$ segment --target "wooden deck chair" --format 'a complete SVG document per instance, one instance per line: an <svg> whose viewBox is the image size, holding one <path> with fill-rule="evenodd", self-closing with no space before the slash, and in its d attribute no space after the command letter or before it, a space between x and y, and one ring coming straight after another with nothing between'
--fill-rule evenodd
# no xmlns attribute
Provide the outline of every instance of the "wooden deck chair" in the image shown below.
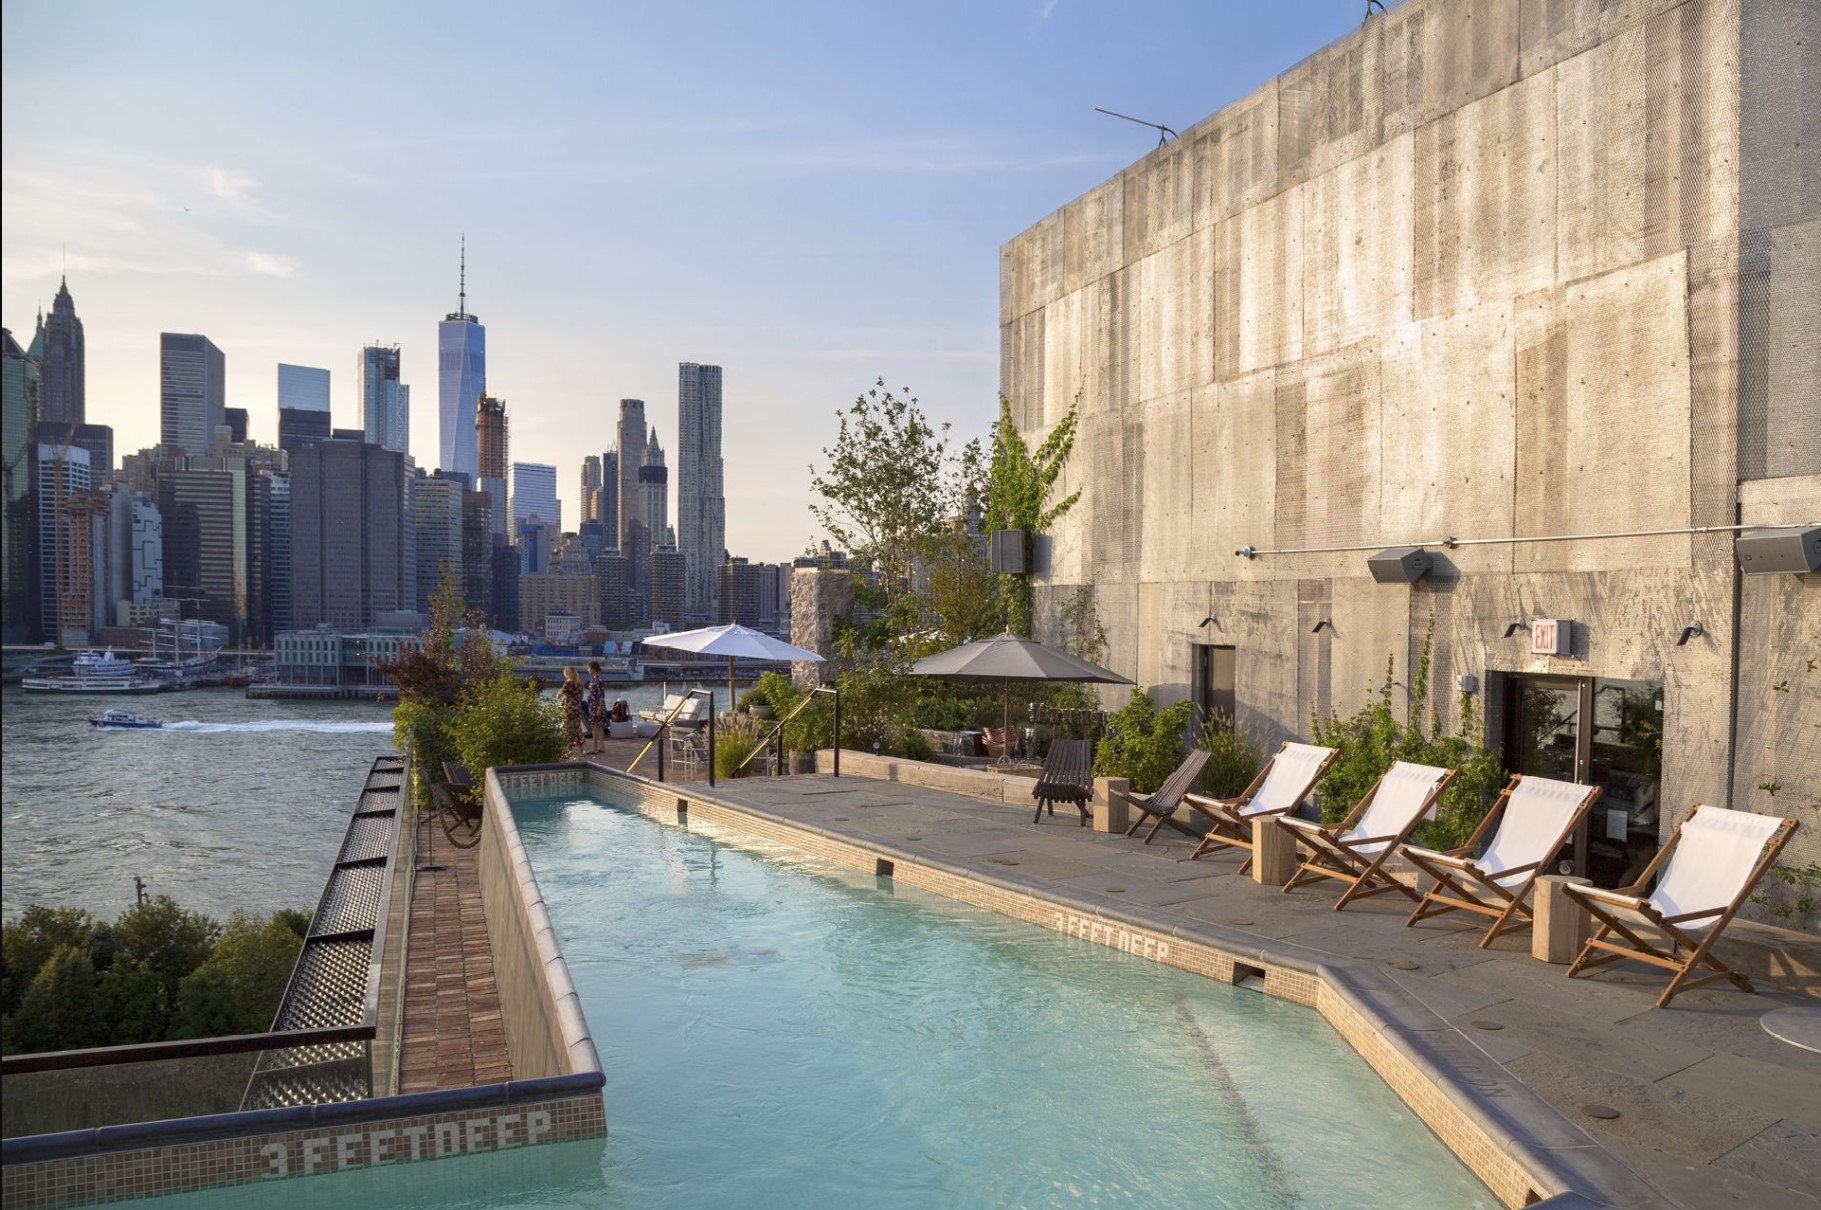
<svg viewBox="0 0 1821 1210"><path fill-rule="evenodd" d="M1338 756L1337 749L1285 741L1242 794L1224 800L1189 794L1186 799L1191 808L1210 820L1210 828L1190 856L1192 861L1215 849L1231 847L1244 848L1248 855L1238 871L1243 874L1251 865L1252 821L1257 818L1286 815L1305 799Z"/></svg>
<svg viewBox="0 0 1821 1210"><path fill-rule="evenodd" d="M1796 830L1796 820L1696 804L1633 886L1613 890L1572 884L1563 888L1599 922L1599 928L1566 973L1570 978L1582 970L1627 959L1649 963L1675 972L1656 1004L1661 1009L1680 991L1725 977L1748 993L1756 993L1748 979L1712 956L1708 950ZM1657 874L1656 888L1647 897L1641 892ZM1698 964L1713 972L1692 978Z"/></svg>
<svg viewBox="0 0 1821 1210"><path fill-rule="evenodd" d="M1090 747L1086 739L1056 738L1051 742L1042 773L1032 792L1038 804L1032 822L1039 823L1046 808L1053 817L1053 804L1057 801L1073 803L1080 811L1080 826L1086 827L1089 822L1088 802L1093 796Z"/></svg>
<svg viewBox="0 0 1821 1210"><path fill-rule="evenodd" d="M1349 883L1333 907L1338 911L1352 900L1395 890L1414 901L1420 899L1414 890L1382 870L1383 864L1423 818L1433 814L1438 797L1455 779L1459 771L1396 761L1344 820L1328 826L1284 815L1277 816L1278 825L1290 831L1311 854L1282 889L1290 892L1300 883L1320 876Z"/></svg>
<svg viewBox="0 0 1821 1210"><path fill-rule="evenodd" d="M465 794L453 790L448 783L432 783L431 790L437 816L450 842L460 849L472 848L480 842L482 811L480 801L471 791Z"/></svg>
<svg viewBox="0 0 1821 1210"><path fill-rule="evenodd" d="M1401 845L1402 854L1435 880L1406 923L1407 927L1429 916L1452 910L1465 910L1492 917L1494 922L1479 943L1485 949L1502 933L1531 923L1528 899L1535 879L1563 845L1603 791L1598 787L1514 773L1468 842L1460 848L1441 853L1409 844ZM1489 831L1492 838L1479 858L1471 856Z"/></svg>
<svg viewBox="0 0 1821 1210"><path fill-rule="evenodd" d="M1157 791L1148 794L1128 793L1125 797L1138 814L1124 834L1131 836L1148 816L1155 819L1143 842L1149 844L1165 823L1187 836L1199 840L1199 834L1173 817L1189 789L1196 784L1211 754L1203 749L1192 749L1177 768Z"/></svg>

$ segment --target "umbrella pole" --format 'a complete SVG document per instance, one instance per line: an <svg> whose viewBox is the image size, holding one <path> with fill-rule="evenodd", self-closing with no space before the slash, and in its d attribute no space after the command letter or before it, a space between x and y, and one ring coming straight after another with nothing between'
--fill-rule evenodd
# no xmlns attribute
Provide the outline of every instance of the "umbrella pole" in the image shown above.
<svg viewBox="0 0 1821 1210"><path fill-rule="evenodd" d="M733 712L736 704L735 687L735 658L730 655L727 660L729 683L729 713Z"/></svg>
<svg viewBox="0 0 1821 1210"><path fill-rule="evenodd" d="M1004 686L1004 726L1003 737L1004 743L1001 760L1008 765L1011 763L1012 742L1012 734L1010 726L1010 682L1006 682Z"/></svg>

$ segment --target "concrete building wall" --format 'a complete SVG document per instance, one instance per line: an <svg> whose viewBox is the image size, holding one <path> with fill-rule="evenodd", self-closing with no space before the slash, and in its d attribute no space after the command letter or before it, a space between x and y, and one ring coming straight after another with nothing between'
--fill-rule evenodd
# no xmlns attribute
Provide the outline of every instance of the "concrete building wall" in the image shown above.
<svg viewBox="0 0 1821 1210"><path fill-rule="evenodd" d="M1078 405L1081 433L1057 493L1083 492L1052 534L1036 578L1048 609L1089 585L1110 639L1110 666L1171 697L1189 693L1194 643L1234 645L1241 717L1276 735L1307 734L1312 713L1351 713L1383 682L1387 656L1405 681L1433 617L1438 698L1457 721L1456 677L1538 673L1661 681L1665 700L1661 834L1696 800L1803 815L1804 829L1787 859L1801 865L1821 852L1821 772L1812 737L1821 717L1821 590L1811 577L1738 575L1729 534L1689 534L1691 527L1821 518L1821 168L1821 6L1794 0L1648 0L1600 6L1548 0L1412 0L1298 64L1014 238L1001 253L1002 388L1033 444ZM1373 582L1364 560L1376 548L1422 544L1438 557L1436 572L1411 587ZM1519 616L1574 619L1572 655L1534 656L1504 629ZM1657 530L1681 532L1563 541L1477 541ZM1707 634L1677 647L1682 627L1699 620Z"/></svg>

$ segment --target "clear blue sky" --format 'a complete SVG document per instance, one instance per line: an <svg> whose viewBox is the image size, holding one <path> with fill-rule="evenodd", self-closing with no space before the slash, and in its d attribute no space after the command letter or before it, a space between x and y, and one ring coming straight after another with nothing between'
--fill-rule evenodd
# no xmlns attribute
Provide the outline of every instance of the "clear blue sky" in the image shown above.
<svg viewBox="0 0 1821 1210"><path fill-rule="evenodd" d="M514 459L556 463L566 523L574 526L581 456L610 448L618 398L641 397L675 466L677 362L724 365L728 546L758 560L788 559L813 540L807 468L833 436L835 412L878 377L911 390L962 438L984 433L996 411L998 248L1014 235L1146 153L1156 136L1092 111L1098 105L1184 129L1360 23L1364 0L1220 0L1156 4L1023 0L1018 3L572 5L504 11L463 4L4 4L1 283L5 322L24 343L64 264L87 333L88 418L115 426L121 453L156 442L158 332L202 331L226 352L229 405L249 408L255 438L275 441L277 362L329 367L336 425L356 424L353 365L363 342L398 343L412 396L412 447L421 465L436 465L435 323L456 306L458 237L468 235L468 304L488 328L489 390L508 401Z"/></svg>

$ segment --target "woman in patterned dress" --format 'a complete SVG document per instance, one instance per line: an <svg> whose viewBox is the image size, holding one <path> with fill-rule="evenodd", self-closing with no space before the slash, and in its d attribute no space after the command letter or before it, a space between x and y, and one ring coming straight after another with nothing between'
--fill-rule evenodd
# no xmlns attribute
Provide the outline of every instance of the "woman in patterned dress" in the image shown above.
<svg viewBox="0 0 1821 1210"><path fill-rule="evenodd" d="M587 729L583 749L584 755L604 753L604 740L607 736L607 705L605 695L605 685L601 678L602 664L597 660L591 660L588 665L588 675L585 683L583 697L584 721Z"/></svg>
<svg viewBox="0 0 1821 1210"><path fill-rule="evenodd" d="M558 697L561 708L565 733L568 740L568 752L572 755L580 745L583 737L583 712L584 690L581 682L572 666L565 666L563 672L564 680L558 691Z"/></svg>

